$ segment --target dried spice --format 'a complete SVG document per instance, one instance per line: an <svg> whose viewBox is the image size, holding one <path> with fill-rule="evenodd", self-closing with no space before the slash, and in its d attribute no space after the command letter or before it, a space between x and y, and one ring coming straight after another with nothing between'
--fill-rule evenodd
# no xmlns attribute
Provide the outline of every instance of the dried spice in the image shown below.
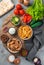
<svg viewBox="0 0 44 65"><path fill-rule="evenodd" d="M28 51L26 49L22 49L20 52L20 55L24 57L28 55Z"/></svg>

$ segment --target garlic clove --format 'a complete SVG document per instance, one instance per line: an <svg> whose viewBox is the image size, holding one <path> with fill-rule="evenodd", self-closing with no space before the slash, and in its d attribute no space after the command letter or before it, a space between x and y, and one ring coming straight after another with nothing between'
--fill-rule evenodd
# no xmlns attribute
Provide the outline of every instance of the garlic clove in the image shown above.
<svg viewBox="0 0 44 65"><path fill-rule="evenodd" d="M29 5L29 0L24 0L24 5L27 5L25 6Z"/></svg>
<svg viewBox="0 0 44 65"><path fill-rule="evenodd" d="M23 3L24 0L19 0L20 3Z"/></svg>

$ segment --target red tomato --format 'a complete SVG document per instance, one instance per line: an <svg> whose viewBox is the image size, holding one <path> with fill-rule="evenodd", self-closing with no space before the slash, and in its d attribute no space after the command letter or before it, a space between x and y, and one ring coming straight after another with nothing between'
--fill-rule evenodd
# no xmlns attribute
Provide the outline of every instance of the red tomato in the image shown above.
<svg viewBox="0 0 44 65"><path fill-rule="evenodd" d="M17 4L16 7L19 11L20 10L22 9L22 6L19 4Z"/></svg>
<svg viewBox="0 0 44 65"><path fill-rule="evenodd" d="M32 18L32 16L28 16L27 21L30 22Z"/></svg>
<svg viewBox="0 0 44 65"><path fill-rule="evenodd" d="M19 10L20 15L24 15L25 13L25 11L23 10Z"/></svg>
<svg viewBox="0 0 44 65"><path fill-rule="evenodd" d="M32 16L28 14L25 14L23 17L23 22L27 23L31 22L32 18Z"/></svg>
<svg viewBox="0 0 44 65"><path fill-rule="evenodd" d="M14 12L15 15L18 15L19 14L19 10L15 9Z"/></svg>
<svg viewBox="0 0 44 65"><path fill-rule="evenodd" d="M26 23L27 21L27 17L25 15L23 18L23 22Z"/></svg>
<svg viewBox="0 0 44 65"><path fill-rule="evenodd" d="M29 14L25 14L25 16L29 16Z"/></svg>

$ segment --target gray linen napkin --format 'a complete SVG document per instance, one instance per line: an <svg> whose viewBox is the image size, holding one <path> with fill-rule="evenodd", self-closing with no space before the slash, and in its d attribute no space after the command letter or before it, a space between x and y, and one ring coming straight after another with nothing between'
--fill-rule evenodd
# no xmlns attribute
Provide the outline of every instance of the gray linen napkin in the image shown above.
<svg viewBox="0 0 44 65"><path fill-rule="evenodd" d="M27 46L25 43L25 46L27 50L30 50L27 56L26 59L28 60L32 60L35 56L37 52L44 44L44 22L42 26L37 28L37 29L34 30L34 37L30 43L29 42ZM33 48L32 46L31 50L28 48L30 47L29 44L34 44L33 45ZM33 43L31 43L31 42L32 42Z"/></svg>

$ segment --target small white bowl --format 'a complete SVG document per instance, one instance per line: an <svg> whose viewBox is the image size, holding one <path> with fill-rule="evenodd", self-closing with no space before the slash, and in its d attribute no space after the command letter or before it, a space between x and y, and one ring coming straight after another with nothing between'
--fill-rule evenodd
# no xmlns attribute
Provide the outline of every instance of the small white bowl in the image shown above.
<svg viewBox="0 0 44 65"><path fill-rule="evenodd" d="M12 27L8 29L10 30L9 31L8 30L9 34L14 35L16 33L16 29Z"/></svg>
<svg viewBox="0 0 44 65"><path fill-rule="evenodd" d="M14 62L15 58L15 56L13 55L9 55L8 57L8 61L12 63Z"/></svg>

